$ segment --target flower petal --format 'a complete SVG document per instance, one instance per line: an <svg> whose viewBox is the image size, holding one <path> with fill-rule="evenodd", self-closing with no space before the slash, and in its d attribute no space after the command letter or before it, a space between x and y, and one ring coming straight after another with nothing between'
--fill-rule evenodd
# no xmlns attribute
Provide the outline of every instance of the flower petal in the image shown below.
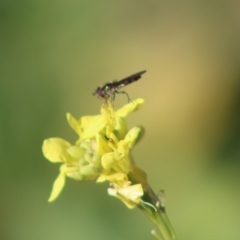
<svg viewBox="0 0 240 240"><path fill-rule="evenodd" d="M106 140L106 136L105 138L102 134L98 133L100 134L97 134L96 138L97 142L97 146L96 151L99 156L101 156L109 152L111 152L111 148L108 145L108 141Z"/></svg>
<svg viewBox="0 0 240 240"><path fill-rule="evenodd" d="M116 112L116 116L121 117L126 117L130 113L137 110L143 105L144 101L144 100L140 98L135 100L134 101L127 104L118 110Z"/></svg>
<svg viewBox="0 0 240 240"><path fill-rule="evenodd" d="M111 153L107 153L102 156L101 162L104 169L109 170L119 161L123 159L125 155L123 153L113 152L109 152Z"/></svg>
<svg viewBox="0 0 240 240"><path fill-rule="evenodd" d="M92 117L86 116L81 118L81 123L83 130L81 137L81 139L89 139L95 137L97 133L98 133L105 127L107 122L106 122L102 116L103 115L97 115Z"/></svg>
<svg viewBox="0 0 240 240"><path fill-rule="evenodd" d="M123 184L128 181L128 178L126 174L122 173L116 173L112 174L101 174L97 180L97 182L102 182L106 181L113 182L121 182L119 183Z"/></svg>
<svg viewBox="0 0 240 240"><path fill-rule="evenodd" d="M76 133L80 136L82 134L82 130L80 122L80 120L76 120L70 113L67 113L67 119L69 124Z"/></svg>
<svg viewBox="0 0 240 240"><path fill-rule="evenodd" d="M143 190L141 184L137 184L135 185L129 186L118 189L110 188L108 190L108 194L116 197L120 199L127 207L131 209L135 207L141 200L141 196L143 196Z"/></svg>
<svg viewBox="0 0 240 240"><path fill-rule="evenodd" d="M67 161L69 158L70 157L67 152L66 149L71 146L71 144L64 140L59 138L52 138L44 140L43 144L42 149L44 155L49 161L54 162L67 162Z"/></svg>
<svg viewBox="0 0 240 240"><path fill-rule="evenodd" d="M81 148L78 146L70 146L70 147L66 149L66 150L70 156L72 156L74 158L78 159L82 157L86 151L85 149Z"/></svg>
<svg viewBox="0 0 240 240"><path fill-rule="evenodd" d="M142 135L142 128L140 127L135 127L133 128L129 131L125 137L124 141L128 142L128 146L131 150L135 145L140 139Z"/></svg>
<svg viewBox="0 0 240 240"><path fill-rule="evenodd" d="M126 135L128 130L126 122L124 118L120 117L116 117L116 123L115 127L117 138L120 140L124 139L125 135Z"/></svg>
<svg viewBox="0 0 240 240"><path fill-rule="evenodd" d="M136 203L139 203L141 198L142 195L143 197L143 189L141 184L137 184L123 188L119 189L118 192L121 195L125 197L125 198L130 200Z"/></svg>
<svg viewBox="0 0 240 240"><path fill-rule="evenodd" d="M53 185L53 188L50 196L48 200L48 202L52 202L53 201L58 197L64 186L65 185L66 167L65 165L62 165L60 169L60 173L55 181Z"/></svg>

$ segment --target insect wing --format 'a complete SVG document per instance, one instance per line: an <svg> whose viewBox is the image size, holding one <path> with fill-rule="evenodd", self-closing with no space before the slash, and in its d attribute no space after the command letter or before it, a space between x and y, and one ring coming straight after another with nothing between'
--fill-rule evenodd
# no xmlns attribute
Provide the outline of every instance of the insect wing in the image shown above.
<svg viewBox="0 0 240 240"><path fill-rule="evenodd" d="M140 76L146 72L146 70L143 71L139 72L127 77L123 79L112 83L116 88L120 88L125 86L135 81L136 81L142 77Z"/></svg>

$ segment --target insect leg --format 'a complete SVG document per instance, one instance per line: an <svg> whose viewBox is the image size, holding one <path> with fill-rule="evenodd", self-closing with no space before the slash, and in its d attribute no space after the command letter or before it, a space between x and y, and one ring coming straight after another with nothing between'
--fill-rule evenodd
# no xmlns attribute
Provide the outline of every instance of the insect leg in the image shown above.
<svg viewBox="0 0 240 240"><path fill-rule="evenodd" d="M131 100L127 92L123 91L115 91L115 93L121 94L125 94L127 96L128 102L131 102Z"/></svg>
<svg viewBox="0 0 240 240"><path fill-rule="evenodd" d="M111 96L111 100L114 101L115 99L115 92L112 92Z"/></svg>

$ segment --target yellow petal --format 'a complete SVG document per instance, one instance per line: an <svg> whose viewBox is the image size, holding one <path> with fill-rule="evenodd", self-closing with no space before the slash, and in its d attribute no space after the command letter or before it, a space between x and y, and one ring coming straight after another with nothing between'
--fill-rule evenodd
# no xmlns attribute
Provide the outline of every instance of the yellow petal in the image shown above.
<svg viewBox="0 0 240 240"><path fill-rule="evenodd" d="M116 133L117 135L118 133L117 138L120 140L124 139L125 135L126 135L128 130L127 125L125 119L120 117L116 117L116 123L115 127Z"/></svg>
<svg viewBox="0 0 240 240"><path fill-rule="evenodd" d="M119 189L118 192L119 194L132 201L136 203L139 203L140 201L142 195L143 197L143 189L141 185L142 184L137 184L135 185L130 186L123 188Z"/></svg>
<svg viewBox="0 0 240 240"><path fill-rule="evenodd" d="M71 146L65 150L70 154L68 155L70 155L74 158L78 159L82 157L86 151L85 149L81 148L78 146Z"/></svg>
<svg viewBox="0 0 240 240"><path fill-rule="evenodd" d="M102 121L102 115L96 115L94 116L85 116L81 117L80 121L81 120L82 129L83 128L87 128L96 122Z"/></svg>
<svg viewBox="0 0 240 240"><path fill-rule="evenodd" d="M116 162L114 158L114 153L111 152L111 153L104 154L102 157L101 162L104 169L109 170L115 163Z"/></svg>
<svg viewBox="0 0 240 240"><path fill-rule="evenodd" d="M113 174L102 174L97 180L97 182L102 182L106 181L113 182L122 182L124 183L128 181L128 178L126 174L122 173L115 173Z"/></svg>
<svg viewBox="0 0 240 240"><path fill-rule="evenodd" d="M71 144L64 140L59 138L52 138L44 140L43 144L42 149L44 155L49 161L54 162L67 162L67 160L70 157L67 152L66 149L71 146Z"/></svg>
<svg viewBox="0 0 240 240"><path fill-rule="evenodd" d="M111 151L111 149L108 145L108 141L106 140L106 136L105 138L102 134L98 133L100 134L97 134L96 138L97 142L97 147L96 151L99 156L101 156Z"/></svg>
<svg viewBox="0 0 240 240"><path fill-rule="evenodd" d="M103 104L101 108L101 113L103 118L105 118L105 120L109 120L109 118L114 117L115 112L114 111L113 107L111 103L107 103L109 104Z"/></svg>
<svg viewBox="0 0 240 240"><path fill-rule="evenodd" d="M87 117L82 117L81 119L81 123L83 131L81 137L81 139L89 139L95 137L97 133L98 133L105 127L107 123L101 115L97 115L99 116Z"/></svg>
<svg viewBox="0 0 240 240"><path fill-rule="evenodd" d="M128 146L131 150L140 138L142 134L141 135L142 131L142 128L140 127L135 127L133 128L129 131L125 137L124 141L128 142Z"/></svg>
<svg viewBox="0 0 240 240"><path fill-rule="evenodd" d="M117 144L118 142L118 140L116 136L113 131L113 129L112 129L108 126L107 125L105 133L107 138L111 139L110 144L111 142Z"/></svg>
<svg viewBox="0 0 240 240"><path fill-rule="evenodd" d="M107 153L102 156L101 162L104 169L108 170L114 166L117 162L123 159L125 155L123 153L111 152L109 153Z"/></svg>
<svg viewBox="0 0 240 240"><path fill-rule="evenodd" d="M76 133L80 136L82 134L81 123L80 125L80 120L77 121L70 113L67 113L67 119L69 124Z"/></svg>
<svg viewBox="0 0 240 240"><path fill-rule="evenodd" d="M138 99L134 100L134 101L127 104L118 110L116 112L116 116L121 117L126 117L130 113L137 110L143 105L144 101L143 99Z"/></svg>
<svg viewBox="0 0 240 240"><path fill-rule="evenodd" d="M84 178L85 179L96 179L99 174L98 171L98 169L94 169L94 168L88 165L81 167L80 172L80 173Z"/></svg>
<svg viewBox="0 0 240 240"><path fill-rule="evenodd" d="M48 200L48 202L51 202L55 200L59 195L63 188L65 184L65 179L66 173L65 169L66 167L64 164L60 169L60 173L55 181L53 185L53 188L50 196Z"/></svg>
<svg viewBox="0 0 240 240"><path fill-rule="evenodd" d="M136 185L124 187L117 190L118 189L110 188L108 190L108 194L116 197L122 201L127 207L131 209L137 206L141 200L141 198L143 195L143 190L141 184L136 184Z"/></svg>
<svg viewBox="0 0 240 240"><path fill-rule="evenodd" d="M117 190L118 189L110 188L108 190L108 194L116 197L122 201L127 207L131 209L137 206L141 200L141 196L143 196L143 190L141 184L136 184L136 185L124 187Z"/></svg>

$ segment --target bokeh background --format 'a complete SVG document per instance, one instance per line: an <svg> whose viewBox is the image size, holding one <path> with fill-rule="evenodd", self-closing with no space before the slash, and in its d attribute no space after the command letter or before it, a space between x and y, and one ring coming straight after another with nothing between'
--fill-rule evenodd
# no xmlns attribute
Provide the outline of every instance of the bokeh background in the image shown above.
<svg viewBox="0 0 240 240"><path fill-rule="evenodd" d="M99 239L152 239L149 232L155 226L138 210L129 210L118 200L107 195L107 184L97 184L93 182L79 182L69 179L60 197L53 204L47 202L53 182L58 174L58 164L52 164L43 157L41 150L43 140L50 137L61 137L73 143L77 137L68 125L65 116L66 112L70 112L77 118L83 115L98 114L102 102L91 95L95 88L108 81L122 78L146 68L147 72L140 81L130 85L125 89L132 99L142 97L146 100L144 108L128 117L129 128L136 125L145 126L146 133L142 141L135 148L133 153L136 163L147 172L149 181L155 192L165 189L167 212L179 239L210 240L240 240L240 193L239 189L240 177L240 42L240 5L238 1L211 0L205 1L150 1L138 0L94 1L70 0L66 1L26 0L17 1L1 0L0 5L0 168L0 240L35 240L56 239L60 240ZM122 106L127 100L125 96L119 95L116 100L116 107Z"/></svg>

